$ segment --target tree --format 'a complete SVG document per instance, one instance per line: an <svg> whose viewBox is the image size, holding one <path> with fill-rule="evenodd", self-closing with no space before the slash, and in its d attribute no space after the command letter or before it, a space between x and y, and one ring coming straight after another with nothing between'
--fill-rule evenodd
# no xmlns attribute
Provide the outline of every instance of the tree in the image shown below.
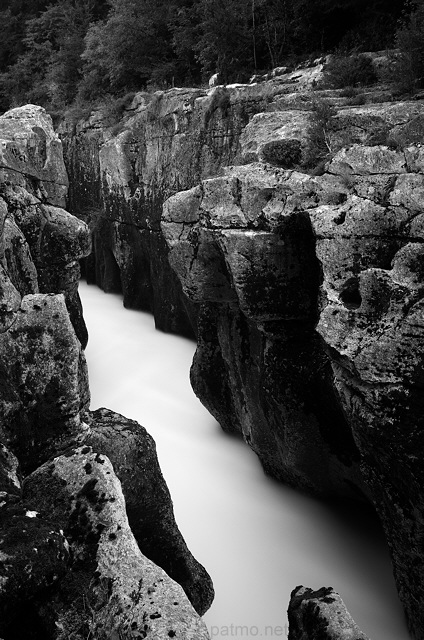
<svg viewBox="0 0 424 640"><path fill-rule="evenodd" d="M217 72L225 82L245 79L252 71L254 67L253 44L253 27L251 3L244 0L199 0L198 8L200 36L195 49L205 77Z"/></svg>
<svg viewBox="0 0 424 640"><path fill-rule="evenodd" d="M420 89L424 88L424 0L414 0L406 4L405 10L396 35L396 43L400 51L400 57L397 62L395 68L395 80L400 91L409 92L414 92Z"/></svg>
<svg viewBox="0 0 424 640"><path fill-rule="evenodd" d="M0 77L0 85L3 94L8 95L10 104L18 104L29 101L53 108L61 108L74 98L79 81L82 62L80 57L84 48L84 38L89 25L93 18L102 8L102 0L60 0L54 4L51 4L36 17L29 18L25 23L25 33L22 40L23 50L16 60Z"/></svg>
<svg viewBox="0 0 424 640"><path fill-rule="evenodd" d="M174 4L165 0L109 0L111 8L107 19L91 25L85 39L85 50L82 56L84 63L83 72L84 78L80 89L82 96L101 91L114 93L142 88L149 81L172 81L175 56L172 47L172 35L169 25Z"/></svg>

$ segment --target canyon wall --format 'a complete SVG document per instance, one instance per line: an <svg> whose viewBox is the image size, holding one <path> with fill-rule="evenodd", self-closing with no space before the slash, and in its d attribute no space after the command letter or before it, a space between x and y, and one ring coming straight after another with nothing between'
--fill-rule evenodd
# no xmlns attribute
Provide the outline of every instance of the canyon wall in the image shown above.
<svg viewBox="0 0 424 640"><path fill-rule="evenodd" d="M72 127L67 123L60 128L71 182L69 206L86 220L92 232L94 252L85 264L86 277L108 291L123 290L125 305L153 311L158 328L197 336L198 346L191 373L194 391L226 431L240 433L258 455L267 474L313 493L371 500L380 514L392 556L397 585L414 637L424 638L422 525L423 385L423 159L424 105L420 102L389 102L387 88L381 86L368 93L357 107L337 92L314 90L322 72L321 64L257 84L216 87L209 91L176 89L151 95L137 94L120 123L112 125L98 113Z"/></svg>
<svg viewBox="0 0 424 640"><path fill-rule="evenodd" d="M83 348L88 339L78 294L79 260L90 253L91 241L88 225L64 209L68 186L60 139L53 130L51 119L41 107L29 105L9 111L0 118L0 558L0 634L4 640L115 638L183 637L195 640L210 637L200 617L213 601L213 585L204 568L192 556L175 522L171 498L157 462L155 443L142 426L105 408L89 412L90 392Z"/></svg>

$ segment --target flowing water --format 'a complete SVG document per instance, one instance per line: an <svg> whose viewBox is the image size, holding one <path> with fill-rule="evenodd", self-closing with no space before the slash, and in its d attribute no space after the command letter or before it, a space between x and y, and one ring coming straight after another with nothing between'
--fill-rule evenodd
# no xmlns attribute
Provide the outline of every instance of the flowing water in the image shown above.
<svg viewBox="0 0 424 640"><path fill-rule="evenodd" d="M287 636L287 607L291 590L301 584L317 589L323 586L332 586L339 592L355 620L372 640L405 640L409 638L396 594L389 557L384 538L373 514L349 507L331 506L296 492L266 477L256 457L242 441L224 434L192 392L189 381L189 370L195 348L191 341L154 330L153 317L148 314L124 309L119 295L104 294L99 288L81 283L80 291L90 338L86 353L89 369L93 409L105 406L143 424L156 441L160 464L173 498L176 519L190 549L212 576L216 594L214 603L204 618L212 638L279 638Z"/></svg>

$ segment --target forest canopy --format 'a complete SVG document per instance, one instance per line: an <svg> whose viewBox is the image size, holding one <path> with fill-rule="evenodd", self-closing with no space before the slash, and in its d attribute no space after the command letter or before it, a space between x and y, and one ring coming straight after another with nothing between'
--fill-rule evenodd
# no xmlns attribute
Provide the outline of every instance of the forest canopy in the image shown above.
<svg viewBox="0 0 424 640"><path fill-rule="evenodd" d="M121 96L135 90L199 84L216 71L224 82L246 81L253 73L288 64L303 57L314 56L333 51L370 51L393 47L400 22L421 1L387 0L51 0L3 0L0 12L0 111L27 102L37 103L53 110L60 110L75 102L93 102L106 95Z"/></svg>

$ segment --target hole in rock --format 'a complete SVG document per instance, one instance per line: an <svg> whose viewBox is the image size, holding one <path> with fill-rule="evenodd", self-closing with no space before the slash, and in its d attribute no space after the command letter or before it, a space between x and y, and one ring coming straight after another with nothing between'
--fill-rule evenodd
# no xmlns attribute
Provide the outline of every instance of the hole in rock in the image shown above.
<svg viewBox="0 0 424 640"><path fill-rule="evenodd" d="M359 282L357 278L349 278L344 285L339 297L344 306L349 309L357 309L361 306L362 300L359 289Z"/></svg>

